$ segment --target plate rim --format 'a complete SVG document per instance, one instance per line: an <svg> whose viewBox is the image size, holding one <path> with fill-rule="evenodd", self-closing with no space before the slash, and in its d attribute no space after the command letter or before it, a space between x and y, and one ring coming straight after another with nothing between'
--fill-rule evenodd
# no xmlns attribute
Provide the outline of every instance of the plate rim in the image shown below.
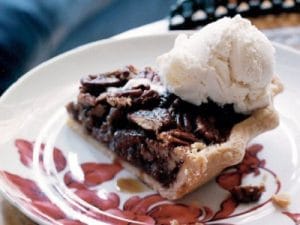
<svg viewBox="0 0 300 225"><path fill-rule="evenodd" d="M20 86L24 83L24 81L32 76L41 69L45 67L50 66L54 63L65 58L96 47L110 44L119 43L130 41L141 40L147 38L147 39L160 38L164 38L168 37L170 38L174 38L180 33L185 33L189 34L192 32L186 31L181 32L168 32L161 34L154 34L148 35L150 34L140 36L124 38L125 37L119 38L110 38L96 41L85 44L58 55L43 62L33 68L24 74L17 80L4 92L0 98L0 106L2 105L4 100L9 96L15 92L18 88ZM0 190L2 197L6 199L10 203L25 215L35 222L43 224L51 224L48 222L37 214L31 212L28 208L24 207L13 199L5 190L1 184ZM278 49L297 55L300 59L300 51L296 50L291 47L278 43L272 42L273 46ZM3 179L2 176L0 179Z"/></svg>

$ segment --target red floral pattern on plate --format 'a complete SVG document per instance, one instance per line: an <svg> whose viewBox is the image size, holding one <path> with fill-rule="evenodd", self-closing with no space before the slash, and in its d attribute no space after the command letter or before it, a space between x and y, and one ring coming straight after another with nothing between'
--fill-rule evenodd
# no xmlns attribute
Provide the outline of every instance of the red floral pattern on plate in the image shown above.
<svg viewBox="0 0 300 225"><path fill-rule="evenodd" d="M18 149L18 151L20 156L20 160L24 166L28 167L32 167L33 155L34 142L30 142L26 140L22 139L18 139L15 141L15 145ZM60 172L65 169L67 163L65 158L61 150L55 147L53 151L53 156L56 168L58 172ZM43 153L45 145L41 143L39 157L40 163L43 163Z"/></svg>
<svg viewBox="0 0 300 225"><path fill-rule="evenodd" d="M75 191L75 194L83 200L92 205L96 207L101 210L115 209L119 207L120 200L118 195L117 194L112 192L105 194L105 196L103 197L99 197L96 193L95 191L87 190L80 189L80 190Z"/></svg>
<svg viewBox="0 0 300 225"><path fill-rule="evenodd" d="M14 185L19 188L20 192L21 192L30 200L29 207L33 208L35 209L31 211L36 211L36 210L42 215L44 214L49 217L56 220L60 221L62 224L67 225L81 225L85 224L79 221L68 219L62 210L61 210L54 204L49 200L36 184L35 182L29 179L26 179L14 174L7 172L3 172L3 175Z"/></svg>
<svg viewBox="0 0 300 225"><path fill-rule="evenodd" d="M84 174L84 182L82 183L73 178L71 173L67 172L64 177L64 181L67 186L71 188L81 189L85 189L89 187L93 187L94 186L99 185L104 182L113 179L116 174L122 169L121 165L117 163L110 164L98 163L83 163L82 165L81 163L81 168Z"/></svg>
<svg viewBox="0 0 300 225"><path fill-rule="evenodd" d="M287 212L283 212L283 214L284 214L294 221L295 223L295 225L300 225L300 213L293 213Z"/></svg>
<svg viewBox="0 0 300 225"><path fill-rule="evenodd" d="M129 197L121 207L119 194L113 192L109 192L99 195L97 189L102 184L113 179L122 169L121 165L117 163L106 163L86 162L79 165L85 178L81 181L76 180L72 175L70 171L64 171L67 167L67 162L61 150L55 147L53 150L53 158L56 169L58 173L63 173L63 181L72 192L87 204L100 210L106 214L100 213L87 206L87 211L83 212L90 217L109 224L120 225L136 224L133 221L149 224L169 225L171 221L175 221L179 224L197 224L234 225L227 223L216 223L217 220L224 219L243 214L255 209L267 203L269 200L237 214L234 213L239 204L231 196L230 191L233 187L241 185L243 178L247 175L252 174L256 176L260 175L260 169L264 169L268 172L269 170L265 168L266 161L258 158L258 154L262 149L262 145L252 145L247 150L243 161L239 164L223 171L216 179L217 184L222 188L228 192L228 197L223 200L220 205L219 210L215 212L207 206L198 207L198 206L177 203L165 200L159 194L153 194L145 197L135 196ZM50 201L33 180L23 178L17 175L4 171L3 173L8 180L27 198L31 201L30 205L34 210L39 212L41 216L45 215L66 225L82 225L83 223L77 220L72 220L60 209L55 204ZM28 168L32 168L33 152L35 143L23 139L19 139L15 141L22 164ZM297 225L299 224L299 214L284 213L294 220ZM43 153L45 146L41 143L40 150L40 163L43 169ZM107 213L119 217L119 219L107 216ZM277 192L281 185L278 183ZM272 172L270 173L275 176Z"/></svg>
<svg viewBox="0 0 300 225"><path fill-rule="evenodd" d="M28 198L34 201L49 201L45 194L44 194L36 184L35 182L29 179L26 179L14 174L7 172L3 171L5 172L3 172L6 178L17 187L18 187L23 194Z"/></svg>
<svg viewBox="0 0 300 225"><path fill-rule="evenodd" d="M246 175L253 174L257 177L260 173L259 169L265 167L266 161L258 158L257 154L263 149L263 145L255 144L248 147L243 160L241 163L226 169L216 178L216 182L224 189L230 192L235 186L239 186L242 184L242 180ZM214 216L213 220L223 219L227 218L232 215L236 208L238 207L239 203L235 201L235 200L231 195L221 203L220 209ZM279 188L276 190L279 191Z"/></svg>

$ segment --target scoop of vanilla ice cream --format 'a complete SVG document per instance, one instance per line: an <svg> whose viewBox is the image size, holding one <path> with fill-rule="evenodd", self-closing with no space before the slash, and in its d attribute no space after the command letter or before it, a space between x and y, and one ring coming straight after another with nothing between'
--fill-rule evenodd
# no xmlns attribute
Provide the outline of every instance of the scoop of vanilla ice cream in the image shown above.
<svg viewBox="0 0 300 225"><path fill-rule="evenodd" d="M161 79L168 91L191 103L198 105L210 99L220 105L229 104L233 104L237 112L249 113L255 109L267 106L271 101L271 96L270 85L274 72L274 55L275 51L269 40L256 28L247 20L242 18L238 15L233 18L224 18L217 21L206 26L202 29L189 37L184 34L179 35L176 40L173 49L169 52L158 57L157 61Z"/></svg>

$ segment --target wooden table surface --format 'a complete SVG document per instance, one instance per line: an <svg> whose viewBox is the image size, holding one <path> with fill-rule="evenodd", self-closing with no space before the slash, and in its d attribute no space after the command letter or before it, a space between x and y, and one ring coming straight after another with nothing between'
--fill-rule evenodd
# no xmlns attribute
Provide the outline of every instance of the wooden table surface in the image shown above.
<svg viewBox="0 0 300 225"><path fill-rule="evenodd" d="M283 14L285 15L275 16L267 16L259 18L252 19L252 22L260 29L267 29L284 27L291 26L300 26L300 14ZM36 225L36 223L35 223L29 219L7 201L0 196L0 225ZM141 28L139 28L139 31L141 31ZM300 50L300 45L299 48Z"/></svg>

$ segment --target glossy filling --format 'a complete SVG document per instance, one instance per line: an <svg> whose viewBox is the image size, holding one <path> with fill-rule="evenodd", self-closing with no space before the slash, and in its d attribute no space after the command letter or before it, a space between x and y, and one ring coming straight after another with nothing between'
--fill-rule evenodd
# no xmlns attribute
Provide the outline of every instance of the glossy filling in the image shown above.
<svg viewBox="0 0 300 225"><path fill-rule="evenodd" d="M131 65L124 69L108 73L88 76L81 80L80 92L76 102L72 102L67 105L67 110L72 118L83 126L87 133L100 142L106 144L108 148L124 160L144 171L167 188L175 179L184 159L183 151L189 151L189 146L195 142L201 142L207 145L226 142L233 126L248 117L245 115L236 113L231 105L219 106L212 102L205 103L200 106L196 106L186 102L174 95L166 92L160 94L155 87L161 86L159 75L148 67L139 72ZM128 88L122 88L132 79L148 79L151 83L132 85Z"/></svg>

